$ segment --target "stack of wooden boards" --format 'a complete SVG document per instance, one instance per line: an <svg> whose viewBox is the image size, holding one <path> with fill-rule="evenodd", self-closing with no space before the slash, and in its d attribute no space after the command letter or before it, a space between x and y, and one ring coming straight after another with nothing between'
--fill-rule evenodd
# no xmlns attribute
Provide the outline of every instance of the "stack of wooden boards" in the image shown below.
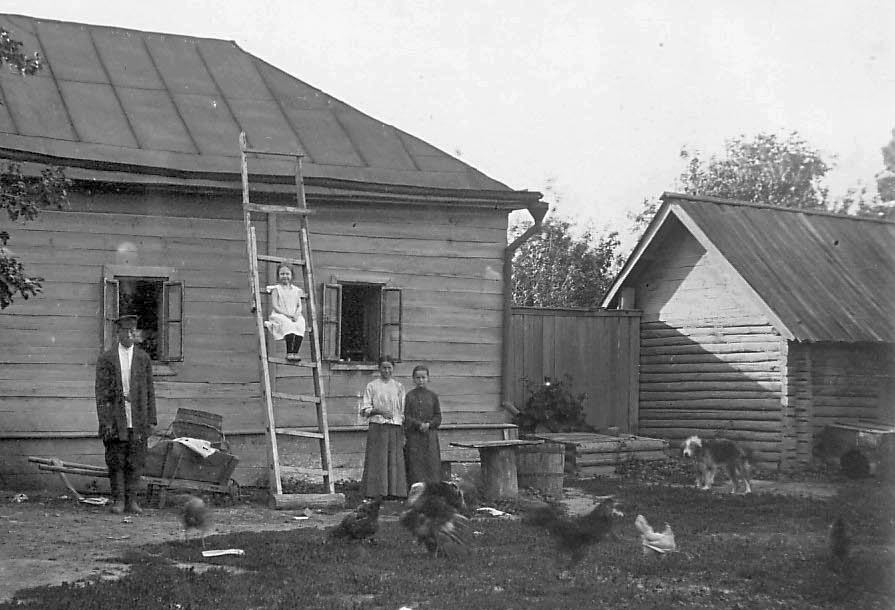
<svg viewBox="0 0 895 610"><path fill-rule="evenodd" d="M667 459L669 444L667 440L633 435L629 434L607 435L595 433L545 433L532 435L532 438L565 445L565 476L576 476L584 478L614 475L617 466L631 460L650 461Z"/></svg>

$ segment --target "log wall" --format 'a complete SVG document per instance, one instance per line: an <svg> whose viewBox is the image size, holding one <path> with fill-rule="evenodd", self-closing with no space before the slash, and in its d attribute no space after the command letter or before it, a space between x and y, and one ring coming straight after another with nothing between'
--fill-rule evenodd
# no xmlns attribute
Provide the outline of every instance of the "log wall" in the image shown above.
<svg viewBox="0 0 895 610"><path fill-rule="evenodd" d="M758 308L732 279L725 265L703 249L682 226L670 224L651 257L652 262L641 275L633 278L637 305L643 312L640 337L640 371L639 434L666 439L678 443L693 434L711 438L720 435L742 442L753 450L757 462L766 467L777 467L781 456L781 360L785 351L785 342Z"/></svg>
<svg viewBox="0 0 895 610"><path fill-rule="evenodd" d="M836 423L859 424L863 421L895 422L895 346L882 344L800 344L790 343L786 360L784 383L784 442L788 467L797 468L808 464L812 460L814 444L818 434L825 426Z"/></svg>

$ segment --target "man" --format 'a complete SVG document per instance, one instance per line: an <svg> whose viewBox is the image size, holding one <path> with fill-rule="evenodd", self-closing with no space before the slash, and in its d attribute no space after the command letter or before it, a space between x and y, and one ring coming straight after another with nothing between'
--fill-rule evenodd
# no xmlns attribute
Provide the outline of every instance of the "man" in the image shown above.
<svg viewBox="0 0 895 610"><path fill-rule="evenodd" d="M95 390L99 425L99 435L105 447L105 460L108 468L113 501L111 512L119 515L125 511L140 514L142 510L137 502L136 494L145 460L148 438L157 422L155 399L150 358L145 352L134 346L134 338L137 331L137 316L125 315L116 320L117 346L101 354L97 361Z"/></svg>

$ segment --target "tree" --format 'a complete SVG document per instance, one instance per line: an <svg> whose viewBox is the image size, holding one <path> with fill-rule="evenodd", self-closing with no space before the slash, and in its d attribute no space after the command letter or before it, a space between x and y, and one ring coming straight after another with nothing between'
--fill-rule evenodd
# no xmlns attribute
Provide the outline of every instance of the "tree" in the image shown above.
<svg viewBox="0 0 895 610"><path fill-rule="evenodd" d="M11 161L4 161L0 167L0 210L6 210L9 219L14 222L19 220L26 221L34 220L38 215L40 208L49 207L62 208L68 204L67 191L70 184L61 168L44 168L37 177L23 175L21 164ZM42 277L28 277L23 266L7 247L10 237L6 230L0 230L0 309L4 309L10 305L18 292L25 299L40 292ZM29 57L21 51L22 43L12 39L4 29L0 28L0 68L4 64L23 76L32 75L42 68L39 53Z"/></svg>
<svg viewBox="0 0 895 610"><path fill-rule="evenodd" d="M698 153L682 148L680 155L686 166L679 178L679 190L687 194L710 196L799 209L828 211L869 217L895 219L895 205L885 203L895 197L895 137L883 151L885 170L876 176L880 196L869 196L866 187L854 187L837 199L831 199L823 180L834 166L794 131L785 138L760 133L750 140L742 136L726 141L724 156L705 159ZM658 210L659 202L654 199L645 199L639 213L630 216L634 224L633 233L642 232Z"/></svg>
<svg viewBox="0 0 895 610"><path fill-rule="evenodd" d="M553 215L544 220L541 233L533 236L516 251L513 261L513 303L519 306L554 307L596 307L612 281L614 272L619 262L617 251L620 245L618 234L613 232L597 236L592 228L588 228L578 236L574 235L572 221ZM511 228L510 233L513 239L533 224L528 221L518 223Z"/></svg>
<svg viewBox="0 0 895 610"><path fill-rule="evenodd" d="M724 158L714 157L704 160L699 153L683 148L679 156L687 163L680 180L685 193L739 200L776 206L814 210L826 210L828 202L828 190L822 183L824 176L834 167L822 158L821 153L808 145L797 133L793 132L785 139L774 135L760 134L749 140L742 136L726 141Z"/></svg>
<svg viewBox="0 0 895 610"><path fill-rule="evenodd" d="M884 165L884 170L879 173L876 177L878 194L882 202L887 203L895 202L895 129L892 130L892 138L888 144L882 150Z"/></svg>
<svg viewBox="0 0 895 610"><path fill-rule="evenodd" d="M726 141L723 156L712 156L707 159L698 152L682 147L680 157L686 166L679 177L678 190L686 194L708 196L772 205L805 209L825 210L828 202L828 191L821 181L833 166L822 158L821 153L809 145L794 131L785 138L770 134L759 134L750 139L740 136ZM645 198L640 212L630 216L634 224L632 232L639 233L644 230L658 210L659 200Z"/></svg>

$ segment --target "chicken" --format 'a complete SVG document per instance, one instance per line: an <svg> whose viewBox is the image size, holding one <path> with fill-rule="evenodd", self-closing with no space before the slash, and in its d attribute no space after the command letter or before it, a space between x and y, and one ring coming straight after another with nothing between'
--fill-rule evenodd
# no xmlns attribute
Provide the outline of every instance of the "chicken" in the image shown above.
<svg viewBox="0 0 895 610"><path fill-rule="evenodd" d="M829 539L832 556L839 561L845 561L848 557L850 550L850 540L845 522L840 515L830 527L830 532Z"/></svg>
<svg viewBox="0 0 895 610"><path fill-rule="evenodd" d="M211 518L210 510L202 499L191 495L187 495L181 510L181 519L184 529L184 535L186 538L190 529L202 530L202 546L205 547L205 536L204 532L210 524Z"/></svg>
<svg viewBox="0 0 895 610"><path fill-rule="evenodd" d="M637 515L635 522L635 526L641 534L641 539L643 547L643 551L645 555L654 554L663 554L676 551L676 546L674 534L668 523L665 523L665 531L656 533L653 529L642 515Z"/></svg>
<svg viewBox="0 0 895 610"><path fill-rule="evenodd" d="M541 506L526 514L523 521L527 524L545 528L553 537L559 550L571 554L570 568L582 560L591 546L599 542L612 530L613 518L624 514L616 508L616 501L611 497L605 499L589 513L574 517L568 517L558 507L551 505Z"/></svg>
<svg viewBox="0 0 895 610"><path fill-rule="evenodd" d="M339 524L333 527L329 532L331 538L360 540L371 539L376 533L378 529L378 521L381 504L381 499L366 500L357 506L354 511L346 515Z"/></svg>
<svg viewBox="0 0 895 610"><path fill-rule="evenodd" d="M400 516L399 521L431 555L436 556L446 543L465 544L464 535L468 527L468 519L463 513L467 511L463 493L455 483L442 481L440 482L417 482L412 485L405 504L406 508Z"/></svg>

